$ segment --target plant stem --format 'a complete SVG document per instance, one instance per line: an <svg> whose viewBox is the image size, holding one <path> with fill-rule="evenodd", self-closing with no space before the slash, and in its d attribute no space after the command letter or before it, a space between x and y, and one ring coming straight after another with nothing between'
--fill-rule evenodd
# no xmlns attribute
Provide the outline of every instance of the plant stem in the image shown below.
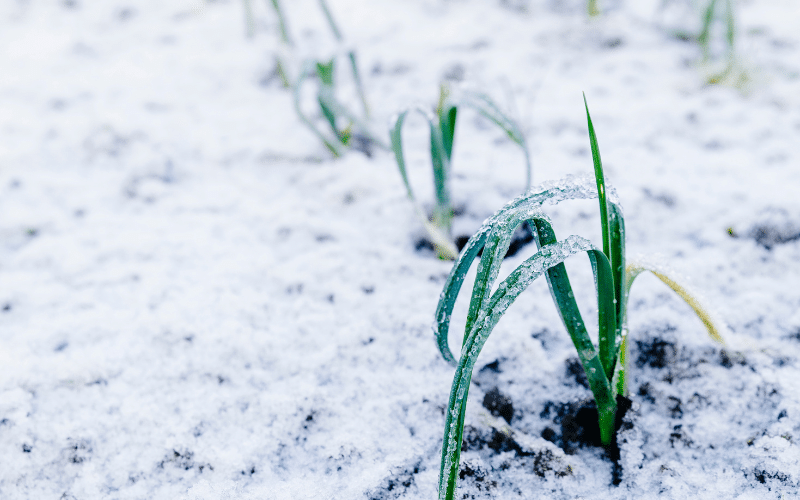
<svg viewBox="0 0 800 500"><path fill-rule="evenodd" d="M288 46L292 46L293 44L288 32L287 24L280 5L279 0L271 0L271 4L277 15L279 23L279 27L281 34L281 38L283 42Z"/></svg>
<svg viewBox="0 0 800 500"><path fill-rule="evenodd" d="M337 25L334 20L325 0L319 0L320 6L332 32L337 41L343 41L343 37Z"/></svg>
<svg viewBox="0 0 800 500"><path fill-rule="evenodd" d="M282 59L280 56L276 56L275 61L276 59L276 72L284 87L285 88L291 88L291 82Z"/></svg>
<svg viewBox="0 0 800 500"><path fill-rule="evenodd" d="M370 111L364 88L356 60L356 55L354 51L349 51L348 56L353 77L363 108L365 118L370 118Z"/></svg>

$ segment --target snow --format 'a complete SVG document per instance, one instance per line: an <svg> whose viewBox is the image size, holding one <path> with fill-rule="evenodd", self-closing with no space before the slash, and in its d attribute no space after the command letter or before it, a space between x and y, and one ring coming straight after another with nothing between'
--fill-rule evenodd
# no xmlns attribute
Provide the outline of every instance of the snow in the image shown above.
<svg viewBox="0 0 800 500"><path fill-rule="evenodd" d="M279 51L296 70L307 57L324 58L340 52L313 0L283 1L296 49L280 48L275 18L264 2L254 2L255 35L247 39L242 1L11 0L0 5L0 491L1 498L382 499L436 497L447 400L454 370L440 355L430 330L437 302L452 264L414 247L424 235L389 152L377 151L371 159L353 150L335 161L301 123L273 70ZM459 498L796 498L800 489L800 200L800 36L796 30L800 7L791 0L738 1L737 67L749 80L709 86L698 46L673 37L674 30L697 31L699 21L686 1L600 2L604 14L588 20L582 1L518 0L329 0L349 47L357 51L376 131L387 136L389 117L418 102L434 106L442 79L460 80L487 94L519 121L530 148L535 184L593 172L581 92L586 92L609 183L625 210L629 254L659 255L712 305L732 330L726 350L711 341L691 309L653 276L638 277L629 302L631 358L629 387L634 406L620 435L622 481L612 486L612 462L590 445L566 452L541 436L556 428L559 409L591 396L568 366L576 354L541 279L533 283L500 320L476 365L465 421L476 440L463 454ZM478 113L467 110L459 115L452 176L456 235L469 235L524 187L524 160L518 146ZM594 199L542 205L560 239L576 234L600 246L598 210ZM409 116L403 139L411 182L420 202L432 202L427 138L422 118ZM594 287L585 257L566 261L587 324L596 323ZM514 404L510 423L493 415L480 403L494 387ZM470 290L464 289L454 308L449 345L460 346ZM533 253L530 245L502 264L501 279ZM343 96L357 109L355 93L343 72ZM496 450L488 446L491 436L513 436Z"/></svg>

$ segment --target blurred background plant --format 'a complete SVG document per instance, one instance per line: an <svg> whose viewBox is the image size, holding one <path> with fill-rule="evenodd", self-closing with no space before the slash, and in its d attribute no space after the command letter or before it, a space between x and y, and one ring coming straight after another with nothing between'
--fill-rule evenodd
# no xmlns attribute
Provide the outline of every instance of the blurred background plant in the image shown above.
<svg viewBox="0 0 800 500"><path fill-rule="evenodd" d="M659 8L660 21L667 25L667 30L679 39L696 43L700 50L699 67L707 84L722 84L729 85L743 91L747 91L751 78L748 72L741 63L740 55L737 51L737 18L735 0L663 0Z"/></svg>
<svg viewBox="0 0 800 500"><path fill-rule="evenodd" d="M521 147L524 155L526 178L524 192L531 187L532 173L530 155L525 137L516 122L503 113L488 95L462 87L453 93L448 85L442 84L440 88L440 98L434 113L422 106L417 106L399 113L392 121L390 132L391 146L408 196L414 205L418 217L422 223L439 258L453 261L458 255L458 249L453 239L452 232L453 209L450 192L450 175L456 123L459 107L468 107L473 109L503 130L512 141ZM402 142L402 128L407 116L410 111L416 111L424 116L430 126L430 142L431 162L435 192L435 203L430 219L416 198L410 183L407 171Z"/></svg>
<svg viewBox="0 0 800 500"><path fill-rule="evenodd" d="M748 79L746 73L738 64L736 49L736 23L734 6L732 0L710 0L703 12L701 33L696 37L702 51L702 63L708 67L709 73L706 81L711 84L722 83L728 83L738 87L745 85Z"/></svg>
<svg viewBox="0 0 800 500"><path fill-rule="evenodd" d="M339 157L349 148L359 150L370 158L375 147L389 149L385 142L377 137L369 123L370 110L355 50L345 46L345 39L326 1L318 0L319 9L338 47L331 57L299 57L296 53L284 11L279 0L269 0L267 4L277 19L280 38L279 50L275 57L275 71L284 86L292 90L295 110L302 123L317 137L334 157ZM354 111L337 97L337 82L340 78L337 71L337 60L346 60L350 72L352 86L361 107L360 113ZM304 85L311 80L317 85L315 98L319 113L308 113L303 109ZM251 38L256 30L251 0L243 0L247 36ZM329 132L323 132L323 128L329 128ZM299 68L292 72L291 67Z"/></svg>
<svg viewBox="0 0 800 500"><path fill-rule="evenodd" d="M588 0L587 3L587 11L590 17L592 16L596 16L600 14L600 11L597 0Z"/></svg>

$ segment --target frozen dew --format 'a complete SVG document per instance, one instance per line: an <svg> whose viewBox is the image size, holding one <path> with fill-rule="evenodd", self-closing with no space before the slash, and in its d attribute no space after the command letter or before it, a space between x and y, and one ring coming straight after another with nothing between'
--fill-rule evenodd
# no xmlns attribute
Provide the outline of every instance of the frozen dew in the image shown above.
<svg viewBox="0 0 800 500"><path fill-rule="evenodd" d="M521 264L490 293L498 277L504 254L508 248L513 231L525 221L542 221L549 225L550 221L541 209L543 204L554 204L564 200L597 198L597 184L590 177L569 177L560 181L547 183L516 198L491 217L487 219L459 257L441 299L451 307L461 282L469 267L465 255L476 246L485 245L483 255L479 260L473 291L473 301L478 301L470 331L463 345L459 371L453 386L453 408L448 415L446 449L444 453L440 494L444 494L448 486L453 486L461 443L456 441L461 430L460 411L466 403L473 368L481 351L493 329L507 309L526 288L549 269L564 262L568 258L581 252L599 252L588 239L573 235L554 243L545 245ZM568 326L575 335L586 337L581 341L583 348L577 352L589 376L595 382L604 376L603 370L598 369L597 353L585 329L577 309L567 309L564 318L573 317ZM449 311L442 316L439 342L446 347L446 331L450 318ZM570 289L567 296L574 301L574 295ZM606 335L600 341L608 340Z"/></svg>

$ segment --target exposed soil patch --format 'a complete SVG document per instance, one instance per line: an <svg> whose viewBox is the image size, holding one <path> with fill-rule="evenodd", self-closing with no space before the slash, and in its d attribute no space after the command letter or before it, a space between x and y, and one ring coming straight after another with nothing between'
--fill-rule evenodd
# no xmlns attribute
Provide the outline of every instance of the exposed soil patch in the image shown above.
<svg viewBox="0 0 800 500"><path fill-rule="evenodd" d="M371 500L388 500L401 498L405 498L408 494L410 489L414 488L415 480L416 475L420 473L422 464L418 462L414 464L400 469L388 476L380 487L371 492L367 497Z"/></svg>
<svg viewBox="0 0 800 500"><path fill-rule="evenodd" d="M582 365L577 357L570 357L565 362L565 371L566 379L568 380L572 379L579 385L588 389L589 387L589 383Z"/></svg>
<svg viewBox="0 0 800 500"><path fill-rule="evenodd" d="M731 237L751 239L769 251L776 246L800 240L800 223L785 209L772 207L763 210L759 213L756 221L749 227L743 231L738 231L732 227L728 229L728 233Z"/></svg>
<svg viewBox="0 0 800 500"><path fill-rule="evenodd" d="M496 387L487 392L483 401L483 406L490 411L492 415L502 417L507 423L511 423L514 412L513 404L510 398L499 391L500 390Z"/></svg>
<svg viewBox="0 0 800 500"><path fill-rule="evenodd" d="M674 363L678 353L676 345L672 342L659 338L654 338L649 341L636 341L639 353L636 359L636 366L640 368L647 366L654 368L664 368Z"/></svg>
<svg viewBox="0 0 800 500"><path fill-rule="evenodd" d="M580 448L588 446L602 447L598 422L598 414L596 404L592 398L580 401L560 404L548 403L540 416L546 418L552 417L556 428L547 426L542 433L543 438L559 446L568 454L575 454ZM631 429L633 424L623 419L632 405L632 401L626 397L618 395L617 400L618 409L615 424L616 431ZM622 478L622 468L619 462L620 452L615 432L613 441L605 450L607 456L614 463L613 476L613 484L618 485Z"/></svg>
<svg viewBox="0 0 800 500"><path fill-rule="evenodd" d="M524 447L514 439L514 435L492 428L488 429L479 429L473 426L467 425L464 429L462 445L462 452L471 451L489 451L493 454L500 454L513 451L515 457L520 460L521 467L534 473L540 477L545 477L547 472L552 471L556 476L561 477L572 474L572 469L550 450L545 448L534 450ZM475 475L465 472L466 461L462 465L461 475L462 479L466 476ZM511 467L506 462L505 467Z"/></svg>

